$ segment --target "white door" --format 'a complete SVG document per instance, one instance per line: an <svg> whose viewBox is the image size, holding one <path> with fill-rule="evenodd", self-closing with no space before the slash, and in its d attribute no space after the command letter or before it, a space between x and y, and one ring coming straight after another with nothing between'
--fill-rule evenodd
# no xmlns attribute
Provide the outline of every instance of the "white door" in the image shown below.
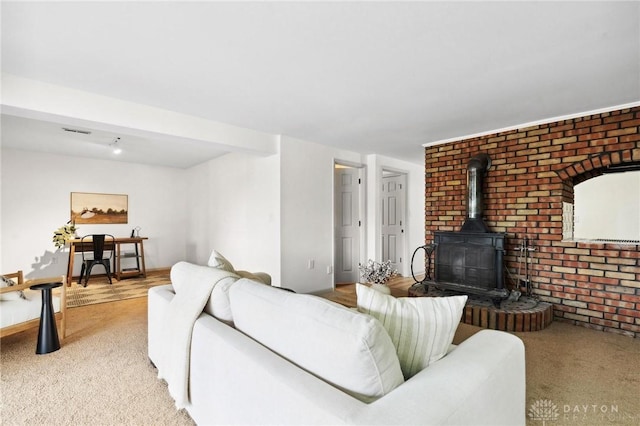
<svg viewBox="0 0 640 426"><path fill-rule="evenodd" d="M334 233L335 239L334 280L335 284L359 282L360 234L361 221L360 216L360 188L361 182L359 169L336 165L334 172L334 193L335 203L334 217L335 229Z"/></svg>
<svg viewBox="0 0 640 426"><path fill-rule="evenodd" d="M383 176L382 180L383 184L382 191L382 212L381 216L382 222L381 230L382 234L382 261L390 260L400 274L403 270L405 240L404 236L406 175L402 174L395 174L388 176Z"/></svg>

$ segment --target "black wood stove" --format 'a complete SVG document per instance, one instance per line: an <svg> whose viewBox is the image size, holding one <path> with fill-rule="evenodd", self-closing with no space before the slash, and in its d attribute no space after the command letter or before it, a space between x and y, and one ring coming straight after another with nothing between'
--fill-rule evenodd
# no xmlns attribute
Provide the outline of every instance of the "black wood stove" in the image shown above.
<svg viewBox="0 0 640 426"><path fill-rule="evenodd" d="M466 294L474 294L489 297L496 303L510 295L504 285L503 268L503 257L505 245L505 233L491 233L483 219L483 186L484 176L492 164L487 154L479 154L470 159L467 168L467 217L460 231L445 232L436 230L432 247L434 254L434 277L427 274L427 278L421 282L426 286L430 286Z"/></svg>

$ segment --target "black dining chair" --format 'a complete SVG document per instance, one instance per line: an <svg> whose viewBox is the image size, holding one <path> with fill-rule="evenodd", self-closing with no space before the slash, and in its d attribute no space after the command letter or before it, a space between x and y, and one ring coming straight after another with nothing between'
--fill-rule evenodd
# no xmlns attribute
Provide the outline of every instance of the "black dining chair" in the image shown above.
<svg viewBox="0 0 640 426"><path fill-rule="evenodd" d="M111 275L111 264L114 256L115 242L114 236L109 234L90 234L81 238L81 243L82 263L80 277L78 283L86 287L93 267L97 264L103 265L110 284L112 284ZM87 246L92 247L92 250L86 251ZM82 283L83 275L86 280Z"/></svg>

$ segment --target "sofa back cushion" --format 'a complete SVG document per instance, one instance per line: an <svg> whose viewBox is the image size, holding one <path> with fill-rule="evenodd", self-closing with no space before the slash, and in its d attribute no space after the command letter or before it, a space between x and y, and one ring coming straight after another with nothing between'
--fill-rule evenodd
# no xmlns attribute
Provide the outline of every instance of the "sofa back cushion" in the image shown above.
<svg viewBox="0 0 640 426"><path fill-rule="evenodd" d="M232 322L231 311L229 302L228 291L229 287L238 280L239 276L233 275L219 280L219 276L219 271L213 267L198 265L183 261L177 263L171 268L170 275L171 282L175 292L178 293L183 286L193 285L199 281L213 281L220 280L216 284L206 305L203 311L228 324Z"/></svg>
<svg viewBox="0 0 640 426"><path fill-rule="evenodd" d="M388 393L404 382L395 348L388 334L379 321L372 317L312 295L296 294L272 287L261 285L246 279L240 279L231 288L229 292L234 322L237 329L303 369L365 402L370 402Z"/></svg>

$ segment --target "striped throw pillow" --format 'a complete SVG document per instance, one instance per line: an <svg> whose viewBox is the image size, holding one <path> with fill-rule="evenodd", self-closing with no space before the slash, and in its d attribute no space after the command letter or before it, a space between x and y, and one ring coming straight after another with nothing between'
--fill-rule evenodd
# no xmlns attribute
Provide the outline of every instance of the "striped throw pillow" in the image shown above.
<svg viewBox="0 0 640 426"><path fill-rule="evenodd" d="M438 297L417 297L397 298L381 293L361 284L356 284L357 300L358 311L371 315L380 321L389 334L395 346L404 378L408 379L432 363L443 357L448 351L461 318L467 296Z"/></svg>

